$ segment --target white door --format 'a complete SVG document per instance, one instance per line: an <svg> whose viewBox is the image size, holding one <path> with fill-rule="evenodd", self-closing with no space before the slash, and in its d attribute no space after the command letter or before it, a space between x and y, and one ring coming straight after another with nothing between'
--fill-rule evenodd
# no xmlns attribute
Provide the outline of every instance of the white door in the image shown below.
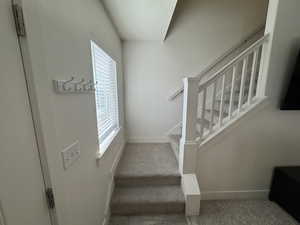
<svg viewBox="0 0 300 225"><path fill-rule="evenodd" d="M45 189L36 141L30 107L22 64L22 60L18 44L11 7L11 0L0 0L0 205L0 225L51 225L50 218L45 196Z"/></svg>

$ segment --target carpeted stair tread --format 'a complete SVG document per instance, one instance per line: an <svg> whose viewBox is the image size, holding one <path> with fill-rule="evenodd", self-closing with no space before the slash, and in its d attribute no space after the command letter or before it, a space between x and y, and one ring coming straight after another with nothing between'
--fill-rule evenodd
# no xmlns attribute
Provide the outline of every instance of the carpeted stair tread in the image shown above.
<svg viewBox="0 0 300 225"><path fill-rule="evenodd" d="M169 134L169 139L171 147L177 160L178 163L179 157L179 150L181 135L179 134L171 134L170 136Z"/></svg>
<svg viewBox="0 0 300 225"><path fill-rule="evenodd" d="M179 173L176 159L169 143L164 144L127 144L124 150L123 156L119 164L115 177L116 180L121 179L149 178L153 178L158 177L158 178L169 177L180 177L180 173Z"/></svg>
<svg viewBox="0 0 300 225"><path fill-rule="evenodd" d="M183 213L185 208L185 201L180 185L161 185L159 186L151 186L129 187L118 187L115 189L111 203L111 208L112 214L119 215L151 214L164 213Z"/></svg>
<svg viewBox="0 0 300 225"><path fill-rule="evenodd" d="M166 215L153 215L123 216L112 216L109 221L109 225L188 225L187 220L187 218L182 214L170 214Z"/></svg>

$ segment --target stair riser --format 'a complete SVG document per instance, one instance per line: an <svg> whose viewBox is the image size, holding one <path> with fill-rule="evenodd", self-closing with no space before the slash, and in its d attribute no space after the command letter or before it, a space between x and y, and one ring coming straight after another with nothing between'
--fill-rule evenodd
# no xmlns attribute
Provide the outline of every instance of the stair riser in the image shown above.
<svg viewBox="0 0 300 225"><path fill-rule="evenodd" d="M156 214L183 214L185 211L185 204L183 203L175 203L177 202L171 203L172 202L168 203L158 203L152 204L154 203L134 204L120 204L112 205L111 207L111 211L113 215L135 215Z"/></svg>
<svg viewBox="0 0 300 225"><path fill-rule="evenodd" d="M177 162L179 161L179 143L174 141L172 141L170 142L171 146L172 149L176 158Z"/></svg>
<svg viewBox="0 0 300 225"><path fill-rule="evenodd" d="M142 178L144 177L134 178L115 178L115 184L117 187L136 186L158 185L180 185L181 181L181 177L179 176L177 177L173 176L171 177L149 177Z"/></svg>

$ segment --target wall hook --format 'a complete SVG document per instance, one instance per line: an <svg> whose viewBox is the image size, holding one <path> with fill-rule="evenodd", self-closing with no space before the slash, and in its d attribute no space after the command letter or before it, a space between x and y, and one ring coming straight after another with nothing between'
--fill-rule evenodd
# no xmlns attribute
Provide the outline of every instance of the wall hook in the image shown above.
<svg viewBox="0 0 300 225"><path fill-rule="evenodd" d="M74 84L74 90L76 91L80 91L83 89L79 87L81 86L80 85L85 82L85 80L83 77L80 81Z"/></svg>
<svg viewBox="0 0 300 225"><path fill-rule="evenodd" d="M70 91L72 88L71 87L67 88L66 85L74 80L74 78L72 75L71 79L64 82L63 82L62 86L64 91Z"/></svg>
<svg viewBox="0 0 300 225"><path fill-rule="evenodd" d="M93 86L93 84L92 80L90 80L85 84L83 86L83 90L86 91L91 91Z"/></svg>

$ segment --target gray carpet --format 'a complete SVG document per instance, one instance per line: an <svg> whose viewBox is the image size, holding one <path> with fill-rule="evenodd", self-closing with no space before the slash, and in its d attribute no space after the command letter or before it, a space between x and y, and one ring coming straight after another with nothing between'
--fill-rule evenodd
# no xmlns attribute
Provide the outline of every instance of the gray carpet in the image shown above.
<svg viewBox="0 0 300 225"><path fill-rule="evenodd" d="M269 201L257 200L239 200L233 201L224 200L222 201L201 201L201 215L196 217L191 217L192 225L297 225L298 223L290 216L278 206L274 203Z"/></svg>
<svg viewBox="0 0 300 225"><path fill-rule="evenodd" d="M111 202L111 210L114 215L132 215L163 214L167 214L184 213L185 209L185 200L180 185L156 185L154 186L148 186L128 187L116 188Z"/></svg>
<svg viewBox="0 0 300 225"><path fill-rule="evenodd" d="M114 178L115 182L115 188L111 202L111 211L112 215L128 216L135 215L139 215L174 214L183 214L185 210L185 201L181 186L181 178L174 153L172 151L170 144L127 144L122 157L118 166L116 174Z"/></svg>
<svg viewBox="0 0 300 225"><path fill-rule="evenodd" d="M136 177L159 176L177 176L179 175L177 163L176 159L172 150L169 144L127 144L124 150L124 153L117 170L116 177Z"/></svg>
<svg viewBox="0 0 300 225"><path fill-rule="evenodd" d="M184 215L158 215L156 216L131 216L127 217L123 216L113 216L110 221L110 225L187 225L187 223L186 219Z"/></svg>
<svg viewBox="0 0 300 225"><path fill-rule="evenodd" d="M201 215L188 218L189 223L186 222L184 215L170 215L148 216L115 216L111 217L110 225L188 225L186 224L193 225L297 225L298 223L282 209L273 202L260 200L224 200L220 201L201 201Z"/></svg>

